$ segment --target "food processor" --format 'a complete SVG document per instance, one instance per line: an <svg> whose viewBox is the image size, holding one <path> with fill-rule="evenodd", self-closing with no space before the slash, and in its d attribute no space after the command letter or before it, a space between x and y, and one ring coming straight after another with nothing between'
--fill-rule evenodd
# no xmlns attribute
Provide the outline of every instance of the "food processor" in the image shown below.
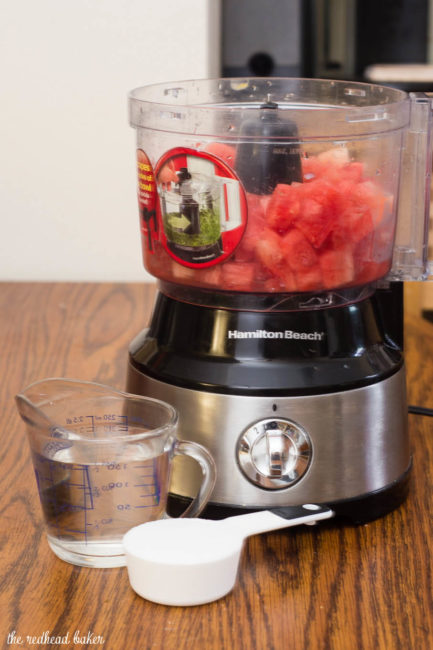
<svg viewBox="0 0 433 650"><path fill-rule="evenodd" d="M180 436L207 446L216 461L218 477L205 515L216 518L247 511L307 503L326 504L338 515L359 523L383 515L400 504L407 494L411 462L408 434L403 349L403 280L425 280L429 274L427 248L431 155L431 100L422 95L370 84L315 79L277 78L228 78L159 84L133 90L129 97L130 121L137 134L138 197L145 268L158 279L158 293L150 324L130 343L127 391L156 397L174 405L180 413ZM195 495L199 480L192 465L180 458L172 482L172 503L180 508Z"/></svg>

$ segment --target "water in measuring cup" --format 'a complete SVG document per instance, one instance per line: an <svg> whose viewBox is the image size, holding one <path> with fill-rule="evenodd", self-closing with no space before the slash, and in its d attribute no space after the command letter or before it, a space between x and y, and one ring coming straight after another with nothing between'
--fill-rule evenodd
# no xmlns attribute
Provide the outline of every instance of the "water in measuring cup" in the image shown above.
<svg viewBox="0 0 433 650"><path fill-rule="evenodd" d="M149 458L149 449L138 443L126 444L109 459L97 449L83 451L82 446L69 443L54 442L43 454L32 453L40 497L47 527L48 541L53 551L63 559L87 566L120 566L124 564L122 542L123 534L132 527L145 522L161 518L165 510L169 479L169 451Z"/></svg>

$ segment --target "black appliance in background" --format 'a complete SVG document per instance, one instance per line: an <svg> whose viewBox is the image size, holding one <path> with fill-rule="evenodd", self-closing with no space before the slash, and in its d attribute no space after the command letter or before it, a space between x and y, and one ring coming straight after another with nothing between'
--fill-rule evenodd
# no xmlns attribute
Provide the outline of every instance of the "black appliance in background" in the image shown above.
<svg viewBox="0 0 433 650"><path fill-rule="evenodd" d="M431 0L266 0L222 0L222 66L223 76L295 76L317 78L328 78L363 81L366 67L378 64L388 64L427 63L429 58L428 43ZM432 84L409 84L403 81L391 84L405 90L432 90Z"/></svg>
<svg viewBox="0 0 433 650"><path fill-rule="evenodd" d="M301 12L301 46L302 76L311 77L320 77L363 81L366 69L370 66L380 64L425 64L428 60L429 0L303 0ZM429 90L417 82L416 88L403 80L392 84L404 90Z"/></svg>

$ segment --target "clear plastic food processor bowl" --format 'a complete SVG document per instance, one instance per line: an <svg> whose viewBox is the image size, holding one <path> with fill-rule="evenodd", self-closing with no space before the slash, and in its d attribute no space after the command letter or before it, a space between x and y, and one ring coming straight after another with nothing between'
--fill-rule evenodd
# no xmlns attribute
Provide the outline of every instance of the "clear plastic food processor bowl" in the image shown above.
<svg viewBox="0 0 433 650"><path fill-rule="evenodd" d="M352 298L383 279L418 280L428 277L427 245L431 156L431 100L424 96L377 85L338 81L288 78L249 78L186 81L148 86L130 92L130 120L137 133L138 194L144 265L172 294L184 296L194 289L208 295L235 293L268 295L320 296L331 292Z"/></svg>

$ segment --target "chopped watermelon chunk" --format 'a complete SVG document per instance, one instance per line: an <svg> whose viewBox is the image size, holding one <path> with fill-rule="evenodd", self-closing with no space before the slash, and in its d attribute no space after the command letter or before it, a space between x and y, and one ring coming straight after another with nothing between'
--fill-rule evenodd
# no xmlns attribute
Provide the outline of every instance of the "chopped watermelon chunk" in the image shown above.
<svg viewBox="0 0 433 650"><path fill-rule="evenodd" d="M392 217L388 217L382 221L378 227L374 230L373 235L371 255L371 259L377 262L391 261L393 251L394 235L394 222Z"/></svg>
<svg viewBox="0 0 433 650"><path fill-rule="evenodd" d="M259 241L266 226L265 213L265 208L262 197L258 195L248 193L246 194L248 209L248 219L246 228L241 241L235 252L235 259L240 262L248 262L254 259L254 252L257 241Z"/></svg>
<svg viewBox="0 0 433 650"><path fill-rule="evenodd" d="M268 203L266 213L266 219L269 226L275 230L281 232L285 232L292 224L294 219L299 215L301 210L302 190L302 184L298 183L294 183L290 185L284 184L278 184L275 189Z"/></svg>
<svg viewBox="0 0 433 650"><path fill-rule="evenodd" d="M370 210L374 228L378 226L384 217L386 204L389 199L372 181L367 180L360 183L358 183L354 189L354 201L364 202L367 206L368 204Z"/></svg>
<svg viewBox="0 0 433 650"><path fill-rule="evenodd" d="M314 266L309 269L305 269L301 272L297 272L295 275L296 285L298 290L303 292L312 291L317 291L323 288L323 282L321 268L318 266Z"/></svg>
<svg viewBox="0 0 433 650"><path fill-rule="evenodd" d="M323 252L319 257L320 268L321 268L324 287L328 289L351 284L353 282L355 275L354 261L352 251L350 246L343 246L338 249L331 249Z"/></svg>
<svg viewBox="0 0 433 650"><path fill-rule="evenodd" d="M256 272L256 263L240 262L226 262L222 268L222 276L221 280L222 284L221 288L226 290L239 291L247 291L252 290Z"/></svg>
<svg viewBox="0 0 433 650"><path fill-rule="evenodd" d="M361 181L364 175L364 163L355 161L350 162L347 148L336 148L323 152L316 156L307 157L302 160L303 182L309 182L318 178L325 179L332 183L337 183L342 180L351 180L356 183Z"/></svg>
<svg viewBox="0 0 433 650"><path fill-rule="evenodd" d="M279 277L284 273L284 269L287 264L285 255L282 246L282 237L267 227L263 232L261 238L256 242L255 249L255 254L264 267L270 270L275 275Z"/></svg>
<svg viewBox="0 0 433 650"><path fill-rule="evenodd" d="M198 278L200 282L203 286L217 286L221 283L222 273L222 267L217 265L212 267L207 268L200 270Z"/></svg>
<svg viewBox="0 0 433 650"><path fill-rule="evenodd" d="M364 164L360 162L352 162L345 165L339 170L340 176L342 180L352 181L354 183L360 183L364 176Z"/></svg>
<svg viewBox="0 0 433 650"><path fill-rule="evenodd" d="M335 147L321 152L315 157L318 161L325 164L328 168L332 168L341 167L349 163L349 150L345 147Z"/></svg>
<svg viewBox="0 0 433 650"><path fill-rule="evenodd" d="M281 239L281 246L287 262L291 270L298 273L315 266L318 262L317 254L307 239L300 230L293 228Z"/></svg>
<svg viewBox="0 0 433 650"><path fill-rule="evenodd" d="M371 181L365 181L356 184L350 181L343 181L339 189L337 213L338 217L334 230L335 236L335 241L345 242L349 241L356 244L373 231L382 220L384 215L385 197Z"/></svg>
<svg viewBox="0 0 433 650"><path fill-rule="evenodd" d="M315 248L320 248L334 227L337 219L336 205L337 197L337 193L333 186L326 181L320 179L314 183L303 186L303 192L304 196L299 215L293 219L294 224L305 236Z"/></svg>
<svg viewBox="0 0 433 650"><path fill-rule="evenodd" d="M302 159L302 172L304 184L322 177L324 176L326 172L327 164L321 161L318 157L315 156Z"/></svg>

